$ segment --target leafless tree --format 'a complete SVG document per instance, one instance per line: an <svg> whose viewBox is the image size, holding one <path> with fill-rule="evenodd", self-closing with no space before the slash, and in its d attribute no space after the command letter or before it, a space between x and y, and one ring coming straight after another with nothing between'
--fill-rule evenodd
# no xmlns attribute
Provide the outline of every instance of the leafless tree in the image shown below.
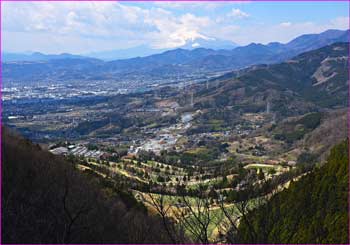
<svg viewBox="0 0 350 245"><path fill-rule="evenodd" d="M169 212L171 209L171 205L166 205L164 196L163 195L159 195L157 196L149 192L148 196L150 197L151 203L151 204L155 209L162 219L162 221L164 228L167 233L168 236L173 243L180 243L183 241L182 237L176 236L178 235L174 225L171 222L171 218Z"/></svg>
<svg viewBox="0 0 350 245"><path fill-rule="evenodd" d="M212 221L210 206L210 201L204 188L200 187L199 192L197 197L189 197L183 191L178 198L173 197L169 204L165 204L165 197L162 195L156 195L149 193L150 203L161 217L162 218L164 227L169 237L173 243L182 243L187 241L183 234L186 231L191 234L192 241L199 243L208 244L210 241L209 226ZM171 221L174 217L176 224L176 230Z"/></svg>
<svg viewBox="0 0 350 245"><path fill-rule="evenodd" d="M193 198L187 196L183 193L180 198L181 202L176 205L176 208L174 213L180 225L184 227L185 230L191 233L194 240L201 243L206 244L210 243L209 226L212 218L210 214L210 201L204 189L200 185L199 190L198 197Z"/></svg>

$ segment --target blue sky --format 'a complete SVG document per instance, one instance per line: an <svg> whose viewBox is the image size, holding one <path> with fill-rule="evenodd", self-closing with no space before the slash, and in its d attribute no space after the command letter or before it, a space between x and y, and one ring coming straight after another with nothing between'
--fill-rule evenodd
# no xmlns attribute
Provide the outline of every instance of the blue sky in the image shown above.
<svg viewBox="0 0 350 245"><path fill-rule="evenodd" d="M318 33L328 29L348 29L348 2L3 2L2 6L3 20L3 50L9 52L38 51L46 53L59 53L66 52L80 54L108 50L123 49L141 45L146 45L155 49L174 48L181 46L190 40L201 38L211 40L221 39L230 41L243 45L253 42L266 43L274 41L286 42L302 34L311 33Z"/></svg>

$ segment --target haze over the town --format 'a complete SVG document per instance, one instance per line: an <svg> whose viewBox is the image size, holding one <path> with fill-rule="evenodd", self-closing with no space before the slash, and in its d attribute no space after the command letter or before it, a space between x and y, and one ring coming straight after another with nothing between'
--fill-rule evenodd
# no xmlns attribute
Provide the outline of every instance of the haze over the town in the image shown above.
<svg viewBox="0 0 350 245"><path fill-rule="evenodd" d="M173 3L167 2L29 2L3 2L3 51L8 52L29 52L87 54L93 52L141 47L164 50L180 47L190 42L193 47L201 46L194 40L199 39L210 41L224 40L233 42L239 45L246 45L252 42L262 43L275 42L286 42L302 34L319 33L328 29L347 29L348 23L348 2L322 2L315 4L311 2L284 2L277 3L260 2L256 3L240 1L241 2L177 2Z"/></svg>

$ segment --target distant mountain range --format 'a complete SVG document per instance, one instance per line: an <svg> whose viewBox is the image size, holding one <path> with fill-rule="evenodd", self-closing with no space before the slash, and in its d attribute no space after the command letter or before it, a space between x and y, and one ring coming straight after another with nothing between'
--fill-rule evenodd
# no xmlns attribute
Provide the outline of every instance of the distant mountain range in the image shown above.
<svg viewBox="0 0 350 245"><path fill-rule="evenodd" d="M49 54L44 54L39 52L29 53L31 54L25 53L14 53L4 52L2 57L4 62L27 61L33 61L31 62L40 61L47 61L61 59L87 59L88 57L81 56L79 55L75 55L67 53L57 54L59 55Z"/></svg>
<svg viewBox="0 0 350 245"><path fill-rule="evenodd" d="M87 53L86 56L108 61L119 59L126 59L138 57L143 57L161 53L172 49L157 49L144 45L138 46L126 49L115 50ZM233 49L239 46L238 45L230 41L210 38L210 39L197 38L197 39L186 41L188 42L179 48L183 49L192 50L198 48L212 49L216 50L227 49Z"/></svg>
<svg viewBox="0 0 350 245"><path fill-rule="evenodd" d="M199 48L203 48L216 50L220 50L224 49L231 50L239 46L239 45L235 43L230 41L212 38L205 39L203 38L196 38L198 39L190 40L184 45L179 48L186 49L190 49L188 50Z"/></svg>
<svg viewBox="0 0 350 245"><path fill-rule="evenodd" d="M119 59L127 59L137 57L143 57L148 56L167 51L169 49L154 49L146 45L141 45L135 47L124 49L111 50L95 52L88 53L84 54L89 57L92 57L103 60L108 61Z"/></svg>
<svg viewBox="0 0 350 245"><path fill-rule="evenodd" d="M30 55L26 55L26 62L7 62L11 56L7 54L3 55L5 63L3 67L3 76L5 80L8 79L22 80L29 79L43 79L48 76L52 79L87 78L98 77L101 79L107 79L116 75L129 74L150 74L154 75L173 74L187 74L196 71L225 71L245 68L257 64L268 64L277 63L293 57L301 53L315 49L338 42L349 42L349 30L345 31L337 30L329 30L319 34L314 34L302 35L285 44L274 42L266 45L253 43L242 47L237 47L233 49L219 49L219 50L203 48L185 49L180 48L166 51L162 53L141 57L109 61L104 61L87 57L67 54L55 55L47 55L36 53ZM206 40L199 40L204 45ZM187 44L193 46L193 43ZM11 59L14 60L14 54Z"/></svg>
<svg viewBox="0 0 350 245"><path fill-rule="evenodd" d="M270 104L272 112L276 112L281 116L288 116L302 114L312 111L317 111L323 108L345 107L347 103L348 89L348 74L347 74L349 47L349 43L337 43L303 53L291 59L281 63L273 64L256 65L239 71L228 73L209 82L209 88L198 84L195 96L195 106L197 109L220 108L226 108L231 106L233 111L235 109L248 112L264 111L268 101Z"/></svg>
<svg viewBox="0 0 350 245"><path fill-rule="evenodd" d="M22 53L18 53L4 52L2 57L4 62L21 61L46 61L56 59L61 59L88 58L90 57L107 61L110 61L120 59L126 59L138 57L143 57L161 53L172 49L156 49L146 45L137 46L125 49L110 50L97 52L93 52L87 53L83 55L76 55L65 53L56 55L50 54L45 54L38 52L31 53L31 52ZM198 38L193 40L189 40L185 45L178 47L182 49L192 50L198 48L202 48L218 50L225 49L232 49L239 46L231 41L222 40L213 38L209 39Z"/></svg>
<svg viewBox="0 0 350 245"><path fill-rule="evenodd" d="M253 43L246 46L236 48L232 50L218 50L214 52L211 50L207 50L207 53L201 52L202 56L184 63L198 68L214 70L234 69L238 69L250 66L256 64L267 64L280 62L293 57L301 53L315 49L338 42L349 42L349 31L329 30L319 34L313 34L303 35L294 39L286 44L282 44L277 42L273 42L266 45ZM196 49L191 52L195 53Z"/></svg>

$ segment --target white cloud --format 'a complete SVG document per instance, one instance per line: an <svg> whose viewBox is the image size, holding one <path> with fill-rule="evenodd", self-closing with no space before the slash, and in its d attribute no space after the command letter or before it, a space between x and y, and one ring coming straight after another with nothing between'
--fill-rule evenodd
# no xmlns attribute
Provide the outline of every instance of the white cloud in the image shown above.
<svg viewBox="0 0 350 245"><path fill-rule="evenodd" d="M272 41L286 42L300 35L308 33L318 33L328 29L348 29L349 17L340 16L322 24L311 22L286 22L271 24L260 24L253 18L240 22L251 15L238 8L227 7L227 3L219 2L208 2L200 3L188 2L182 3L157 2L143 7L117 2L3 2L3 50L31 50L54 53L63 52L81 53L101 50L122 49L144 44L157 48L174 48L186 44L189 40L193 41L197 38L202 38L207 40L215 38L229 40L242 45L252 42L259 42L266 43ZM213 15L208 8L216 8L225 5L225 9L217 9L217 15ZM197 11L193 6L205 8L205 11ZM182 8L180 12L173 9L174 8Z"/></svg>
<svg viewBox="0 0 350 245"><path fill-rule="evenodd" d="M283 22L279 24L281 27L289 27L293 24L290 22Z"/></svg>
<svg viewBox="0 0 350 245"><path fill-rule="evenodd" d="M151 41L153 47L158 48L172 48L180 46L185 44L187 40L194 40L197 38L202 38L207 39L208 37L201 33L201 29L203 29L210 25L210 19L206 17L198 17L192 14L187 13L183 15L178 18L172 15L160 16L154 18L154 16L146 18L145 22L153 25L157 31L148 33L148 37Z"/></svg>
<svg viewBox="0 0 350 245"><path fill-rule="evenodd" d="M241 19L246 18L250 16L249 14L237 8L233 8L235 9L232 9L230 13L228 13L228 15L229 17L233 17L239 19Z"/></svg>
<svg viewBox="0 0 350 245"><path fill-rule="evenodd" d="M49 33L57 37L62 36L80 37L91 39L99 39L109 41L113 39L124 39L126 45L136 40L140 43L148 43L157 48L172 48L185 44L187 40L193 40L197 38L209 38L200 31L211 24L211 20L207 17L202 17L188 13L176 16L171 12L162 8L156 7L145 9L139 7L126 5L116 2L81 2L77 3L71 2L56 2L52 3L46 2L32 2L22 3L8 2L4 4L4 30L8 32L24 32L33 34L42 32ZM6 46L10 43L6 42Z"/></svg>
<svg viewBox="0 0 350 245"><path fill-rule="evenodd" d="M197 43L195 43L191 45L193 48L197 48L200 47L200 44L196 42Z"/></svg>
<svg viewBox="0 0 350 245"><path fill-rule="evenodd" d="M253 25L243 28L239 28L230 32L233 33L231 37L227 39L235 42L241 44L247 44L252 42L263 43L268 43L274 41L281 42L283 43L288 42L297 37L304 34L320 33L329 29L339 29L344 30L349 27L345 24L348 20L348 17L338 17L330 20L326 23L322 24L318 24L310 21L304 22L298 22L292 23L286 22L273 25L268 25L261 23L257 25Z"/></svg>
<svg viewBox="0 0 350 245"><path fill-rule="evenodd" d="M336 18L330 21L330 25L333 26L335 27L333 28L344 29L349 29L349 24L350 22L349 17L340 17Z"/></svg>

